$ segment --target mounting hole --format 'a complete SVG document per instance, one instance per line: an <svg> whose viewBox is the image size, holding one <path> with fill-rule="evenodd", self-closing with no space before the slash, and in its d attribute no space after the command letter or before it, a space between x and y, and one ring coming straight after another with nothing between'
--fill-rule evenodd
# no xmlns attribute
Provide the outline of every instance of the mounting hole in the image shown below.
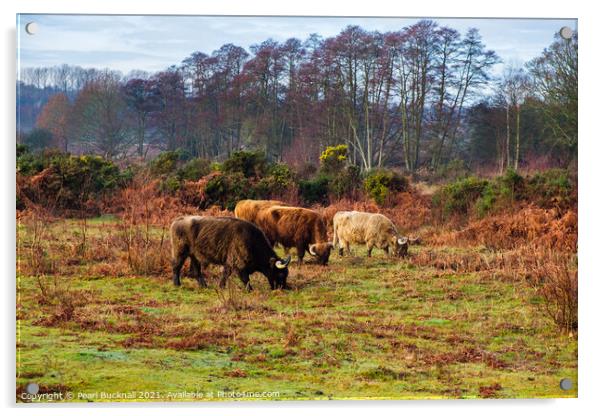
<svg viewBox="0 0 602 416"><path fill-rule="evenodd" d="M571 390L573 386L572 380L568 378L563 378L560 382L560 388L565 391Z"/></svg>
<svg viewBox="0 0 602 416"><path fill-rule="evenodd" d="M565 26L561 28L559 33L562 38L566 40L570 40L571 39L573 35L573 31L570 27L566 26Z"/></svg>
<svg viewBox="0 0 602 416"><path fill-rule="evenodd" d="M29 35L33 35L37 33L38 27L37 23L33 22L30 22L25 25L25 30Z"/></svg>
<svg viewBox="0 0 602 416"><path fill-rule="evenodd" d="M38 393L39 391L39 385L36 383L31 382L33 383L28 383L25 388L26 392L29 394L34 395Z"/></svg>

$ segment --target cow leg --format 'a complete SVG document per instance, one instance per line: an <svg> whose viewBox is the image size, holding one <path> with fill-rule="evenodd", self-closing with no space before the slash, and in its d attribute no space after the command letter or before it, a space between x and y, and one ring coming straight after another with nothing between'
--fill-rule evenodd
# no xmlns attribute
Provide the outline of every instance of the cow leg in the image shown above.
<svg viewBox="0 0 602 416"><path fill-rule="evenodd" d="M201 287L206 288L208 287L206 282L203 276L202 271L201 265L197 258L192 255L190 256L191 260L191 267L193 276Z"/></svg>
<svg viewBox="0 0 602 416"><path fill-rule="evenodd" d="M268 278L268 282L269 280L270 287L272 290L276 289L276 283L274 279L275 278L269 277Z"/></svg>
<svg viewBox="0 0 602 416"><path fill-rule="evenodd" d="M367 256L370 257L371 257L371 254L374 246L372 244L368 244L367 249L368 249L367 252Z"/></svg>
<svg viewBox="0 0 602 416"><path fill-rule="evenodd" d="M224 266L223 270L222 277L220 280L219 285L222 289L226 286L226 282L228 278L231 273L231 269L229 267L225 266Z"/></svg>
<svg viewBox="0 0 602 416"><path fill-rule="evenodd" d="M384 247L383 250L387 256L390 256L389 246L388 245Z"/></svg>
<svg viewBox="0 0 602 416"><path fill-rule="evenodd" d="M173 282L176 287L181 285L180 275L181 269L188 256L188 251L182 251L176 255L176 256L172 261L173 278Z"/></svg>
<svg viewBox="0 0 602 416"><path fill-rule="evenodd" d="M344 254L344 247L346 243L344 242L339 238L338 241L338 250L339 256L343 256Z"/></svg>
<svg viewBox="0 0 602 416"><path fill-rule="evenodd" d="M296 248L298 259L298 265L301 266L302 264L306 249L306 247L304 246L297 246Z"/></svg>
<svg viewBox="0 0 602 416"><path fill-rule="evenodd" d="M245 271L239 271L238 273L241 280L245 286L245 287L247 291L251 291L253 290L251 284L250 285L249 273Z"/></svg>

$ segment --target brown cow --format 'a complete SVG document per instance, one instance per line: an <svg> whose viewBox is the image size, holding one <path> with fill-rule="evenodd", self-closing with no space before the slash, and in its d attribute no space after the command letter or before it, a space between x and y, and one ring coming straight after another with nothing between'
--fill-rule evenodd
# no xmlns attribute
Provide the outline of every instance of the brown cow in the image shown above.
<svg viewBox="0 0 602 416"><path fill-rule="evenodd" d="M234 210L235 217L254 223L257 215L260 210L274 206L285 206L285 204L280 201L274 200L254 200L246 199L238 202Z"/></svg>
<svg viewBox="0 0 602 416"><path fill-rule="evenodd" d="M333 244L328 240L326 223L321 215L309 209L296 207L275 206L258 211L256 222L259 228L263 230L272 245L279 243L285 248L296 247L299 265L301 264L306 251L316 258L319 264L327 265Z"/></svg>

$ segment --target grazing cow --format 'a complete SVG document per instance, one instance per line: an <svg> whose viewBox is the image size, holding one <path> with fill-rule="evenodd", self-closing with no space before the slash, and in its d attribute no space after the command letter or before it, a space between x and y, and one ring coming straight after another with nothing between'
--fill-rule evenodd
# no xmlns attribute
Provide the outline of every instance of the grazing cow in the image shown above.
<svg viewBox="0 0 602 416"><path fill-rule="evenodd" d="M207 286L202 274L201 266L205 267L209 264L215 264L225 266L219 287L224 287L227 279L232 272L237 273L248 290L252 290L249 279L249 275L257 271L263 273L267 278L272 289L287 287L286 281L290 256L284 260L278 257L263 232L250 222L230 217L217 217L183 216L175 219L170 227L172 250L173 282L176 286L180 286L180 271L186 259L191 258L192 271L201 286Z"/></svg>
<svg viewBox="0 0 602 416"><path fill-rule="evenodd" d="M274 206L285 206L285 204L280 201L274 200L242 200L237 203L234 211L235 217L254 223L257 215L260 210Z"/></svg>
<svg viewBox="0 0 602 416"><path fill-rule="evenodd" d="M298 257L298 264L301 265L306 251L316 258L319 264L327 265L332 245L328 240L326 223L321 215L309 209L294 207L274 206L259 211L256 220L257 224L264 232L272 245L279 243L286 249L292 247L296 248Z"/></svg>
<svg viewBox="0 0 602 416"><path fill-rule="evenodd" d="M340 255L343 255L343 247L347 252L347 254L351 254L350 247L351 243L366 244L368 251L368 257L370 257L373 248L376 247L383 250L388 254L400 257L405 257L408 252L408 238L400 236L395 226L390 219L381 214L352 211L338 211L333 218L333 227L334 231L333 246L338 246ZM391 247L392 252L388 251Z"/></svg>

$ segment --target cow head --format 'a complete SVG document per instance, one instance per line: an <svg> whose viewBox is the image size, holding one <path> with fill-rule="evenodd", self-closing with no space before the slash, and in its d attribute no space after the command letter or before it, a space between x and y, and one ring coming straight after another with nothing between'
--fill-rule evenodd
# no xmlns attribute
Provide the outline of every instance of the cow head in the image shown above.
<svg viewBox="0 0 602 416"><path fill-rule="evenodd" d="M309 245L309 252L312 256L316 257L318 263L323 265L327 265L329 259L330 253L334 245L330 242L325 243L317 243Z"/></svg>
<svg viewBox="0 0 602 416"><path fill-rule="evenodd" d="M409 243L409 239L407 237L397 236L393 236L392 240L393 251L393 255L399 257L406 257L408 254Z"/></svg>
<svg viewBox="0 0 602 416"><path fill-rule="evenodd" d="M284 259L280 259L273 256L270 260L270 267L269 274L268 278L275 283L275 288L283 288L283 289L287 287L286 280L288 276L288 265L292 259L290 255Z"/></svg>

